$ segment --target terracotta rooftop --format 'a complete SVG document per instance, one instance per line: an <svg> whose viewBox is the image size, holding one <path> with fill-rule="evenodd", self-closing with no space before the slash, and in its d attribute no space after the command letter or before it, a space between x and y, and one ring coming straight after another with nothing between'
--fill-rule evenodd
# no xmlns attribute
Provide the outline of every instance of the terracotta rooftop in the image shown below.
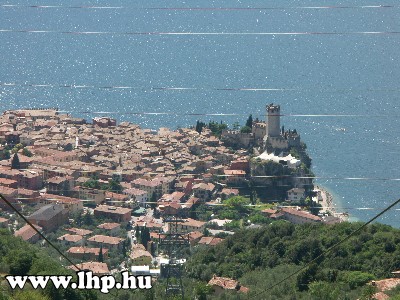
<svg viewBox="0 0 400 300"><path fill-rule="evenodd" d="M9 179L4 178L0 178L0 185L9 185L17 183L17 181Z"/></svg>
<svg viewBox="0 0 400 300"><path fill-rule="evenodd" d="M235 195L239 195L239 190L237 189L223 188L221 192L221 194L225 194L228 195L232 194Z"/></svg>
<svg viewBox="0 0 400 300"><path fill-rule="evenodd" d="M130 255L131 260L132 259L136 259L144 256L152 259L153 258L151 254L146 249L145 251L144 247L132 247L132 251ZM138 246L137 244L136 246Z"/></svg>
<svg viewBox="0 0 400 300"><path fill-rule="evenodd" d="M210 191L214 190L215 186L214 184L210 183L206 184L208 183L198 183L193 186L193 189L201 189Z"/></svg>
<svg viewBox="0 0 400 300"><path fill-rule="evenodd" d="M120 207L104 205L100 205L95 208L95 211L106 212L116 214L123 214L131 213L132 209Z"/></svg>
<svg viewBox="0 0 400 300"><path fill-rule="evenodd" d="M100 252L100 248L81 247L80 247L72 247L66 252L70 253L77 254L83 253L81 254L88 253L92 253L97 256L98 256ZM104 248L102 250L103 255L104 254L108 253L108 249Z"/></svg>
<svg viewBox="0 0 400 300"><path fill-rule="evenodd" d="M83 236L91 234L93 231L85 229L77 228L68 228L70 229L65 229L68 231L76 234L79 235Z"/></svg>
<svg viewBox="0 0 400 300"><path fill-rule="evenodd" d="M187 219L186 219L184 223L180 223L184 226L200 227L204 225L205 225L206 222L201 221L189 218Z"/></svg>
<svg viewBox="0 0 400 300"><path fill-rule="evenodd" d="M24 240L26 241L28 240L37 234L37 233L30 225L26 225L24 226L14 233L14 236L20 237ZM40 226L34 225L40 232L42 229Z"/></svg>
<svg viewBox="0 0 400 300"><path fill-rule="evenodd" d="M213 285L221 287L224 289L231 290L235 290L239 289L239 282L233 279L224 277L218 277L215 275L214 274L212 278L208 283L208 285L214 286Z"/></svg>
<svg viewBox="0 0 400 300"><path fill-rule="evenodd" d="M400 278L388 278L390 279L385 279L371 282L373 283L371 284L375 286L379 289L378 290L383 292L389 290L390 290L400 285Z"/></svg>
<svg viewBox="0 0 400 300"><path fill-rule="evenodd" d="M281 211L282 212L285 214L289 214L297 216L302 218L309 219L315 221L321 221L321 218L310 213L305 211L289 208L282 208Z"/></svg>
<svg viewBox="0 0 400 300"><path fill-rule="evenodd" d="M224 174L230 176L243 176L247 173L245 171L241 170L224 170Z"/></svg>
<svg viewBox="0 0 400 300"><path fill-rule="evenodd" d="M128 188L130 189L126 189L123 191L125 194L137 196L147 194L147 192L140 189L134 188Z"/></svg>
<svg viewBox="0 0 400 300"><path fill-rule="evenodd" d="M85 263L77 264L77 266L82 270L88 270L93 272L94 274L99 275L109 274L110 272L106 263L96 262L83 262ZM66 267L75 271L78 271L75 266Z"/></svg>
<svg viewBox="0 0 400 300"><path fill-rule="evenodd" d="M198 231L195 231L191 232L187 234L189 239L189 240L193 240L200 239L202 236L203 238L203 233L202 233Z"/></svg>
<svg viewBox="0 0 400 300"><path fill-rule="evenodd" d="M100 243L113 245L117 245L121 243L124 239L115 237L108 236L102 235L96 235L92 237L91 237L86 241L91 242L95 242Z"/></svg>
<svg viewBox="0 0 400 300"><path fill-rule="evenodd" d="M120 227L120 224L118 223L104 223L99 225L98 224L97 228L109 230L116 229L114 228Z"/></svg>
<svg viewBox="0 0 400 300"><path fill-rule="evenodd" d="M270 209L265 209L260 211L262 212L262 213L271 215L276 213L277 211L278 210Z"/></svg>
<svg viewBox="0 0 400 300"><path fill-rule="evenodd" d="M75 242L75 243L80 241L84 238L80 235L76 235L66 234L64 235L59 237L58 240L63 241L71 242Z"/></svg>
<svg viewBox="0 0 400 300"><path fill-rule="evenodd" d="M53 177L48 179L47 180L48 183L59 184L61 183L69 180L70 179L66 177L62 177L56 176L57 177Z"/></svg>
<svg viewBox="0 0 400 300"><path fill-rule="evenodd" d="M42 197L43 199L52 200L56 203L68 204L73 203L77 203L81 202L81 200L76 198L69 197L52 194L43 194Z"/></svg>
<svg viewBox="0 0 400 300"><path fill-rule="evenodd" d="M15 193L17 193L17 189L7 187L3 186L0 185L0 193L4 194L5 195L11 195Z"/></svg>
<svg viewBox="0 0 400 300"><path fill-rule="evenodd" d="M215 237L202 237L199 242L199 244L214 246L222 242L223 240L223 239Z"/></svg>

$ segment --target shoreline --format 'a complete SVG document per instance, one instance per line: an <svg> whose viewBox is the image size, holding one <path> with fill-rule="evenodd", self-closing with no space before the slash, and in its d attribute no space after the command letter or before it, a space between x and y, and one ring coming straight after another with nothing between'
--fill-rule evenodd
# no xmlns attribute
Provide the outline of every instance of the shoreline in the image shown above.
<svg viewBox="0 0 400 300"><path fill-rule="evenodd" d="M321 213L327 213L335 217L341 218L341 222L345 222L349 221L350 215L346 212L338 212L334 204L334 199L331 193L324 187L320 185L315 185L314 187L314 191L318 191L317 192L320 196L321 197L317 196L317 200L316 202L322 205L323 209L322 208Z"/></svg>

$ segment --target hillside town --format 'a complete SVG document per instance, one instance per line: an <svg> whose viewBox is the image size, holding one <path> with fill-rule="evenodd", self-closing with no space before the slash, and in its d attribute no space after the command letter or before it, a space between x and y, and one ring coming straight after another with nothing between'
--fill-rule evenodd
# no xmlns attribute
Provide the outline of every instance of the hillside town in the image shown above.
<svg viewBox="0 0 400 300"><path fill-rule="evenodd" d="M163 213L172 209L184 217L177 230L184 233L191 247L213 247L235 231L235 227L257 227L263 222L281 219L297 224L317 222L336 223L342 220L327 210L325 214L311 213L297 205L312 207L311 202L322 207L326 195L315 189L311 179L297 179L298 175L307 175L310 165L295 151L301 146L300 135L294 130L285 130L280 125L280 106L269 104L267 108L265 121L253 120L251 132L224 130L221 137L215 136L207 126L198 131L191 128L149 130L128 122L121 122L109 117L97 117L88 122L84 119L61 113L56 109L30 109L7 111L0 116L0 192L41 231L65 250L67 254L85 269L91 270L96 274L107 274L128 269L134 274L162 275L162 265L169 263L157 245L171 230L171 223L164 222ZM40 243L40 236L28 225L24 224L7 204L1 201L0 225L13 231L15 236L32 243ZM223 205L236 205L233 200L244 203L240 211L257 217L243 223L219 213ZM214 277L212 281L216 285L226 279L230 288L246 292L246 288L228 278ZM284 188L282 193L273 193L281 183ZM271 170L279 169L280 173L269 174ZM232 143L236 143L239 147L231 147ZM257 184L258 190L252 189Z"/></svg>

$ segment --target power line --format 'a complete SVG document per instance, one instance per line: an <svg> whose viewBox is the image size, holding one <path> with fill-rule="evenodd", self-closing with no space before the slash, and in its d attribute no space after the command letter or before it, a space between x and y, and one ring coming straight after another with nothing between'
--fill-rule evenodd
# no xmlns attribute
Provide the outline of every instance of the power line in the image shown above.
<svg viewBox="0 0 400 300"><path fill-rule="evenodd" d="M302 267L298 270L274 284L270 286L266 289L256 294L249 299L254 299L261 295L262 294L274 288L292 277L304 270L312 264L331 252L340 245L349 239L368 225L385 213L400 202L400 199L399 199L393 203L375 216L366 223L362 225L357 229L352 232L344 238L334 245L328 248L315 258Z"/></svg>
<svg viewBox="0 0 400 300"><path fill-rule="evenodd" d="M189 11L247 11L280 10L324 10L331 9L329 10L348 9L371 9L394 8L398 8L398 6L392 5L364 5L342 6L303 6L281 7L138 7L116 6L74 6L52 5L30 5L8 4L2 4L0 7L3 8L23 8L46 9L74 9L95 10L99 10L103 9L110 10L128 9L133 10L169 10L182 11L180 10Z"/></svg>
<svg viewBox="0 0 400 300"><path fill-rule="evenodd" d="M223 91L230 92L234 91L251 92L307 92L311 91L326 92L330 92L334 93L339 92L399 92L400 88L395 87L393 88L367 88L363 89L345 88L327 88L323 87L319 88L299 88L285 87L281 88L271 87L183 87L170 86L148 87L140 86L118 85L103 85L105 86L88 84L45 84L6 82L0 82L0 86L7 87L16 87L39 88L63 88L82 90L80 89L121 90L131 90L154 91L180 91L184 92L203 91Z"/></svg>
<svg viewBox="0 0 400 300"><path fill-rule="evenodd" d="M254 116L263 116L264 118L265 113L187 113L168 112L164 111L160 112L120 111L99 111L81 110L83 111L75 110L58 110L57 113L78 114L108 115L126 115L149 116L210 116L221 117L248 116L251 114ZM331 114L281 114L278 116L285 117L302 117L311 118L316 117L321 118L363 118L400 118L400 115L380 115L358 114ZM24 110L27 108L21 108L17 109L9 110L7 111L13 111Z"/></svg>
<svg viewBox="0 0 400 300"><path fill-rule="evenodd" d="M286 178L309 179L339 180L366 181L400 181L400 178L380 177L349 177L327 176L313 176L306 174L304 176L282 175L253 175L249 174L245 175L223 174L212 174L210 175L219 178L235 178L237 177L243 179L260 178L281 179ZM165 175L161 177L183 177L188 176L196 178L204 175L205 174L185 173L167 174L163 173L151 172L146 172L146 175L154 175L156 176L161 175ZM236 186L229 184L228 188L244 188L248 189L250 187L242 186ZM26 169L20 169L18 170L30 171L34 171L38 169L28 168ZM226 183L214 182L216 184L223 185L227 185ZM115 173L123 173L123 171L115 171ZM265 187L265 185L261 185L257 187ZM91 171L80 171L83 173ZM94 178L87 177L89 180ZM73 190L67 190L70 191L75 191Z"/></svg>
<svg viewBox="0 0 400 300"><path fill-rule="evenodd" d="M18 33L55 34L89 35L100 35L145 36L274 36L297 36L320 35L338 35L342 36L355 35L396 35L400 34L400 31L365 31L343 32L321 32L317 31L313 32L159 32L155 31L149 32L136 32L132 31L128 32L96 31L69 31L47 30L43 30L37 29L33 30L23 29L18 30L16 29L0 29L0 33Z"/></svg>
<svg viewBox="0 0 400 300"><path fill-rule="evenodd" d="M381 210L384 208L378 207L361 207L343 206L345 207L337 206L319 206L316 208L325 209L351 210ZM206 202L200 204L203 205L212 207L225 206L230 206L225 203L216 203ZM107 199L103 202L108 203L129 203L129 201ZM96 202L96 200L90 199L79 199L74 197L62 196L64 197L76 199L80 202ZM255 204L245 205L245 207L263 207L272 203L263 203L261 204ZM171 203L176 203L172 201L166 201L156 202L148 201L143 203L144 204L150 204ZM62 202L62 199L56 198L44 197L43 199L47 201ZM275 205L279 208L297 208L299 205ZM18 197L14 200L32 200L32 198L24 197ZM141 204L141 202L134 202L137 204ZM183 205L188 203L177 203ZM396 211L400 211L400 209L393 209ZM240 195L245 197L249 195L247 195ZM277 203L282 201L276 200ZM270 202L274 202L272 199Z"/></svg>
<svg viewBox="0 0 400 300"><path fill-rule="evenodd" d="M15 208L13 204L9 201L1 194L0 193L0 198L14 211L34 230L35 230L37 234L38 234L54 249L64 258L79 271L81 271L81 269L74 263L57 247L42 234L26 217L20 213L18 209Z"/></svg>

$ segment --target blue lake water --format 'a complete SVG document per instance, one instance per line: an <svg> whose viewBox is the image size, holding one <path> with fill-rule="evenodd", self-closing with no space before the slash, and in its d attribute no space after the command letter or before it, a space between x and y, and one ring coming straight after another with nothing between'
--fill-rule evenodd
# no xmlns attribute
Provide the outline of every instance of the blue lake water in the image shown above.
<svg viewBox="0 0 400 300"><path fill-rule="evenodd" d="M284 114L349 115L354 116L284 116L282 122L286 128L297 128L306 144L313 161L314 174L323 178L317 181L335 193L337 202L355 218L366 221L379 210L354 210L354 206L382 209L399 198L400 180L386 180L399 178L400 123L399 78L400 5L394 1L378 3L395 7L380 8L354 7L329 9L304 7L329 5L344 6L359 6L361 1L226 1L140 1L67 1L39 1L1 1L1 4L13 4L19 7L0 7L0 29L14 32L0 32L0 83L16 83L16 86L0 86L0 110L30 107L57 107L88 119L98 115L92 112L114 112L113 116L120 120L128 120L151 128L193 125L197 119L222 121L232 124L236 121L244 123L249 114L264 118L265 105L272 102L280 104ZM133 33L270 33L321 32L330 34L281 35L203 34L180 35L134 34ZM105 9L77 8L32 8L28 5L88 6L92 5L122 7ZM381 222L400 227L399 217L400 211L393 211L380 218ZM239 114L235 116L189 116L188 113L216 113ZM182 115L133 115L132 112L168 112ZM209 9L185 10L153 8L219 8L260 8L223 10ZM219 90L217 89L259 88L279 90ZM43 33L15 32L25 30L48 30L53 32ZM85 85L93 88L66 88L59 85ZM107 89L107 85L135 87L128 89ZM192 88L188 90L163 90L159 87ZM62 32L87 32L104 32L100 34L74 34ZM371 178L368 180L326 179L333 178ZM28 84L48 84L54 87L33 87ZM362 5L377 5L376 1L362 1ZM359 32L388 32L385 34L368 34Z"/></svg>

